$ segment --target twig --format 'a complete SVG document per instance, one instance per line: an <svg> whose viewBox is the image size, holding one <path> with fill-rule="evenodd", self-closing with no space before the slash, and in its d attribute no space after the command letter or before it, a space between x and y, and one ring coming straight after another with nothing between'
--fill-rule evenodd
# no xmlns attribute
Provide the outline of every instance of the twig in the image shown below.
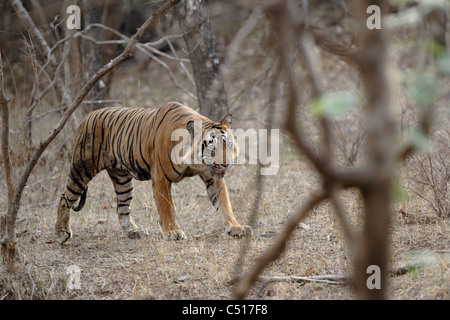
<svg viewBox="0 0 450 320"><path fill-rule="evenodd" d="M344 285L349 284L352 280L352 275L348 274L341 275L329 274L327 275L305 276L258 276L256 280L257 281L265 283L265 284L273 282L283 282L304 283L309 282L329 284L336 285ZM404 266L400 267L390 270L389 275L392 276L400 276L424 267L424 265L420 264L411 264L413 265Z"/></svg>
<svg viewBox="0 0 450 320"><path fill-rule="evenodd" d="M331 191L330 195L330 199L333 206L335 214L339 220L343 230L349 248L352 255L352 257L355 252L356 248L356 236L353 231L345 213L345 210L338 196L338 185L334 184Z"/></svg>
<svg viewBox="0 0 450 320"><path fill-rule="evenodd" d="M190 73L186 67L182 59L180 59L179 62L180 65L188 78L193 86L195 86L195 81ZM166 42L169 46L174 56L179 59L178 55L170 39L167 39ZM189 60L188 60L189 62L191 61Z"/></svg>
<svg viewBox="0 0 450 320"><path fill-rule="evenodd" d="M31 263L27 273L32 283L32 289L29 300L33 300L34 295L35 291L35 283L33 277L31 275L31 271L33 266Z"/></svg>
<svg viewBox="0 0 450 320"><path fill-rule="evenodd" d="M154 53L169 59L176 61L180 63L183 68L185 62L190 62L190 59L183 59L176 56L172 56L165 53L153 47L154 43L159 43L162 39L167 40L171 38L176 38L181 36L176 35L172 36L168 36L164 37L156 42L142 44L137 42L135 47L161 65L165 69L166 69L173 84L178 88L184 92L190 97L196 100L198 97L191 92L180 85L173 74L171 68L164 62L158 58L152 53ZM120 43L130 43L131 39L118 31L99 23L89 24L81 33L75 34L84 38L97 44L106 44L83 34L91 28L95 27L104 29L109 31L122 38ZM186 69L185 71L187 74L189 79L192 80L192 78Z"/></svg>
<svg viewBox="0 0 450 320"><path fill-rule="evenodd" d="M243 42L248 36L255 27L258 22L262 16L262 12L258 9L254 9L250 15L247 19L245 23L236 34L236 35L229 44L223 66L224 77L228 77L231 81L231 76L233 68L232 67L234 63L236 57L241 48Z"/></svg>
<svg viewBox="0 0 450 320"><path fill-rule="evenodd" d="M50 48L47 43L45 39L39 31L39 30L30 16L19 0L10 0L10 4L18 15L24 25L28 31L32 33L35 38L37 39L38 47L42 55L47 57L51 62L52 64L56 64L56 60L50 52Z"/></svg>
<svg viewBox="0 0 450 320"><path fill-rule="evenodd" d="M84 102L83 100L83 104L102 104L117 103L121 103L121 101L119 100L92 100L94 101L89 100L85 100Z"/></svg>
<svg viewBox="0 0 450 320"><path fill-rule="evenodd" d="M351 279L351 275L324 275L322 276L312 276L308 277L294 276L262 276L258 277L257 281L260 281L265 283L278 282L289 282L302 283L311 282L336 285L348 284Z"/></svg>

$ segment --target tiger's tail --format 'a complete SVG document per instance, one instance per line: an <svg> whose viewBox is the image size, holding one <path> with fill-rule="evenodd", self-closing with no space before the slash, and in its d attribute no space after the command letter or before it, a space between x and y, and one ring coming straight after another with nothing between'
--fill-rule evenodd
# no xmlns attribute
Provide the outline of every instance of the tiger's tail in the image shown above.
<svg viewBox="0 0 450 320"><path fill-rule="evenodd" d="M72 210L76 212L79 212L83 208L86 201L87 191L88 188L86 187L82 194L81 194L79 202L77 206L72 206Z"/></svg>

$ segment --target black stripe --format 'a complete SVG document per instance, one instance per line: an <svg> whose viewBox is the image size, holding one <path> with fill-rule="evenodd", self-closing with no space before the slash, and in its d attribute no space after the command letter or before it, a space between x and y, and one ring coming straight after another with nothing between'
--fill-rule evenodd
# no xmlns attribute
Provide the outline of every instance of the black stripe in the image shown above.
<svg viewBox="0 0 450 320"><path fill-rule="evenodd" d="M162 165L160 159L158 159L160 166L161 170L166 178L171 184L172 182L172 181L167 175L162 167Z"/></svg>
<svg viewBox="0 0 450 320"><path fill-rule="evenodd" d="M85 147L86 149L86 142L88 135L89 127L87 122L86 127L86 131L85 131L83 139L80 146L80 159L81 165L84 171L85 176L90 180L92 180L92 177L87 167L86 167L84 159L86 157L82 156L86 153Z"/></svg>
<svg viewBox="0 0 450 320"><path fill-rule="evenodd" d="M218 200L217 197L217 193L214 193L214 194L210 196L210 199L214 206L215 208Z"/></svg>
<svg viewBox="0 0 450 320"><path fill-rule="evenodd" d="M148 174L149 173L151 172L150 165L145 159L145 158L142 151L142 145L143 145L142 141L139 141L139 151L142 162L143 161L146 166L148 170Z"/></svg>
<svg viewBox="0 0 450 320"><path fill-rule="evenodd" d="M173 104L175 105L171 105L171 107L167 110L156 128L154 135L153 143L153 147L155 146L155 142L156 136L158 132L158 130L163 121L169 112L181 106L180 104Z"/></svg>
<svg viewBox="0 0 450 320"><path fill-rule="evenodd" d="M133 164L136 169L142 174L148 176L150 172L151 171L150 166L145 159L142 150L142 144L143 146L142 137L142 125L143 121L146 114L147 113L141 112L143 113L139 115L138 114L136 123L138 128L135 133L136 142L139 147L139 150L138 159L135 159ZM144 163L146 168L142 167L140 163L140 161Z"/></svg>
<svg viewBox="0 0 450 320"><path fill-rule="evenodd" d="M128 193L132 191L133 189L133 187L125 191L121 192L116 191L116 195L120 195Z"/></svg>
<svg viewBox="0 0 450 320"><path fill-rule="evenodd" d="M70 170L69 177L81 190L84 190L84 188L82 184L77 180L72 172L72 170ZM73 167L70 169L74 169L77 174L81 177L81 176L77 169Z"/></svg>
<svg viewBox="0 0 450 320"><path fill-rule="evenodd" d="M214 125L214 123L212 121L208 120L203 120L202 123L202 128L205 129L209 129L213 127Z"/></svg>
<svg viewBox="0 0 450 320"><path fill-rule="evenodd" d="M127 198L127 199L119 201L122 202L120 203L130 201L134 198L132 196L130 197Z"/></svg>
<svg viewBox="0 0 450 320"><path fill-rule="evenodd" d="M190 116L190 114L186 113L182 114L181 114L174 118L172 122L174 122L178 121L183 118L186 117Z"/></svg>
<svg viewBox="0 0 450 320"><path fill-rule="evenodd" d="M105 137L104 130L104 122L102 122L101 129L101 138L100 143L98 148L97 163L97 172L101 171L100 170L99 165L100 163L101 153L104 141L104 135Z"/></svg>
<svg viewBox="0 0 450 320"><path fill-rule="evenodd" d="M81 192L77 192L73 190L73 189L69 187L69 185L66 186L66 187L68 191L75 195L79 196L83 193Z"/></svg>
<svg viewBox="0 0 450 320"><path fill-rule="evenodd" d="M70 206L68 202L73 202L71 203L76 202L77 199L72 199L74 200L67 198L69 197L65 197L67 205Z"/></svg>
<svg viewBox="0 0 450 320"><path fill-rule="evenodd" d="M170 156L170 154L168 151L168 158L172 168L175 173L179 176L182 174L175 168Z"/></svg>
<svg viewBox="0 0 450 320"><path fill-rule="evenodd" d="M205 182L207 189L214 184L214 179L210 178L210 179L205 181Z"/></svg>
<svg viewBox="0 0 450 320"><path fill-rule="evenodd" d="M117 177L111 176L110 177L113 181L114 179L114 182L120 185L124 185L128 183L132 180L132 177L131 177L124 181L120 181Z"/></svg>
<svg viewBox="0 0 450 320"><path fill-rule="evenodd" d="M115 146L116 148L118 153L113 155L116 157L120 160L121 164L125 165L126 161L124 161L123 155L121 151L123 150L122 140L123 136L123 133L125 129L125 125L127 124L128 119L132 113L133 112L128 112L125 116L123 120L119 123L116 133L113 137L113 151Z"/></svg>
<svg viewBox="0 0 450 320"><path fill-rule="evenodd" d="M95 132L97 128L98 115L95 117L94 118L92 126L92 131L91 151L91 156L92 168L96 167L95 164L95 153L96 149L95 142Z"/></svg>
<svg viewBox="0 0 450 320"><path fill-rule="evenodd" d="M70 205L68 201L67 196L63 195L63 197L62 197L64 200L66 204L66 206L70 208Z"/></svg>

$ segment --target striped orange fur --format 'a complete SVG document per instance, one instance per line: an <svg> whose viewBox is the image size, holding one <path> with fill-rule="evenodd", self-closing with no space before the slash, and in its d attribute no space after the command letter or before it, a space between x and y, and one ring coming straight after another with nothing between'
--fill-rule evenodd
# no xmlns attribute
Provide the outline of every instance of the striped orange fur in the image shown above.
<svg viewBox="0 0 450 320"><path fill-rule="evenodd" d="M221 212L224 228L228 234L239 237L251 234L251 228L238 223L233 214L224 177L232 163L204 162L188 164L172 161L171 152L178 142L173 141L172 134L176 129L185 129L191 133L192 123L202 121L202 139L198 140L199 145L194 146L196 142L192 133L190 137L191 153L187 156L194 157L193 150L213 150L213 155L217 148L231 149L233 161L238 151L234 138L230 132L231 116L227 116L222 122L218 123L212 121L186 106L176 102L170 102L158 109L140 108L106 108L97 110L87 115L78 127L72 161L68 175L68 181L57 209L56 233L61 244L67 241L72 235L69 223L71 207L74 211L80 211L85 203L88 183L100 172L106 169L112 181L117 198L117 211L121 227L130 238L139 238L143 231L138 228L130 215L130 203L133 197L133 179L152 181L153 192L160 219L160 225L163 236L167 239L181 239L186 237L176 221L170 185L187 177L198 176L204 181L210 199L217 211ZM227 140L227 146L219 143ZM78 206L73 205L80 199Z"/></svg>

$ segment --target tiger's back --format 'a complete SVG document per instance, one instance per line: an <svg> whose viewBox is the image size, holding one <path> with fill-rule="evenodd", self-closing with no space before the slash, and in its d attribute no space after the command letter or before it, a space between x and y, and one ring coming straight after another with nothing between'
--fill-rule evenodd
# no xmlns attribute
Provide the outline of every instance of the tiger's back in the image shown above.
<svg viewBox="0 0 450 320"><path fill-rule="evenodd" d="M202 121L205 126L213 123L209 119L199 114L190 108L175 102L171 102L157 109L139 108L106 108L97 110L88 115L82 122L77 131L75 148L72 159L74 166L80 166L86 169L86 176L96 174L104 169L112 168L124 170L138 180L151 180L151 167L159 163L164 164L171 161L170 153L165 153L161 150L168 150L174 146L170 136L175 129L186 128L188 121ZM166 168L167 172L174 180L178 178L172 172L174 168Z"/></svg>
<svg viewBox="0 0 450 320"><path fill-rule="evenodd" d="M92 178L92 176L105 169L112 168L124 170L128 172L135 178L141 180L147 180L151 178L150 171L150 164L147 156L147 152L143 146L148 145L149 129L149 123L151 123L156 110L154 109L137 108L133 109L117 108L105 108L94 111L85 118L77 130L76 141L72 162L72 167L79 168L83 168L85 176ZM134 148L137 144L138 148Z"/></svg>

